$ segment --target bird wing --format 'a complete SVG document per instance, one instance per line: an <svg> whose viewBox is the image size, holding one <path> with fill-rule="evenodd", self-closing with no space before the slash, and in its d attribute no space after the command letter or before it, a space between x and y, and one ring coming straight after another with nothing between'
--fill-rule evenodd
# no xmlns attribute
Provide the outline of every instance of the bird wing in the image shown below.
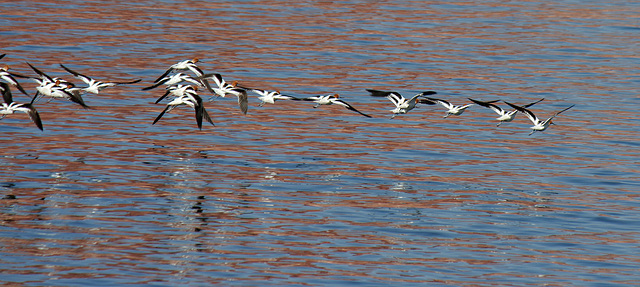
<svg viewBox="0 0 640 287"><path fill-rule="evenodd" d="M86 84L90 84L91 82L91 78L72 70L62 64L59 64L62 68L76 77L80 79Z"/></svg>
<svg viewBox="0 0 640 287"><path fill-rule="evenodd" d="M423 92L422 92L418 95L424 96L436 94L438 93L435 91L425 91Z"/></svg>
<svg viewBox="0 0 640 287"><path fill-rule="evenodd" d="M215 126L215 125L210 117L208 113L204 107L205 106L202 106L203 116L204 119L212 125Z"/></svg>
<svg viewBox="0 0 640 287"><path fill-rule="evenodd" d="M80 105L86 109L89 109L92 108L87 105L85 103L79 92L77 90L73 92L70 92L66 89L62 89L63 92L68 96L71 101L76 103Z"/></svg>
<svg viewBox="0 0 640 287"><path fill-rule="evenodd" d="M248 96L246 90L242 89L233 89L239 92L238 96L237 94L238 99L238 103L240 110L244 113L242 114L246 114L248 110Z"/></svg>
<svg viewBox="0 0 640 287"><path fill-rule="evenodd" d="M211 75L211 77L215 82L217 86L221 89L223 89L226 83L225 82L221 75L222 74L215 74Z"/></svg>
<svg viewBox="0 0 640 287"><path fill-rule="evenodd" d="M541 98L540 100L527 104L522 106L523 108L527 108L536 104L544 100L544 98Z"/></svg>
<svg viewBox="0 0 640 287"><path fill-rule="evenodd" d="M28 96L30 96L29 95L14 77L14 75L18 75L12 73L6 72L6 75L4 75L1 77L11 84L17 87L19 91Z"/></svg>
<svg viewBox="0 0 640 287"><path fill-rule="evenodd" d="M165 113L170 109L170 105L167 105L163 111L159 114L153 122L152 125L153 125L160 120Z"/></svg>
<svg viewBox="0 0 640 287"><path fill-rule="evenodd" d="M274 94L274 99L283 100L293 100L295 101L300 100L302 99L292 96L280 94L279 93L275 95Z"/></svg>
<svg viewBox="0 0 640 287"><path fill-rule="evenodd" d="M440 104L445 107L445 108L450 109L453 107L448 101L440 99L428 97L425 97L428 99L435 102Z"/></svg>
<svg viewBox="0 0 640 287"><path fill-rule="evenodd" d="M500 115L504 115L505 113L505 111L501 108L500 107L489 102L485 102L477 100L471 98L467 98L474 103L484 107L487 107L491 109L495 112Z"/></svg>
<svg viewBox="0 0 640 287"><path fill-rule="evenodd" d="M192 65L188 65L188 69L192 71L197 77L200 77L204 75L203 71L198 67L194 64L190 64Z"/></svg>
<svg viewBox="0 0 640 287"><path fill-rule="evenodd" d="M315 101L313 102L320 100L322 96L312 96L304 98L303 98L300 100L307 101Z"/></svg>
<svg viewBox="0 0 640 287"><path fill-rule="evenodd" d="M556 113L547 120L548 121L549 121L561 113L566 111L570 109L575 106L575 105L576 104L572 105Z"/></svg>
<svg viewBox="0 0 640 287"><path fill-rule="evenodd" d="M394 92L385 91L381 91L372 89L366 89L370 94L371 96L378 97L385 97L390 96L388 95Z"/></svg>
<svg viewBox="0 0 640 287"><path fill-rule="evenodd" d="M43 72L33 66L29 63L27 61L27 63L32 69L35 72L43 79L47 79L51 82L55 82L52 78Z"/></svg>
<svg viewBox="0 0 640 287"><path fill-rule="evenodd" d="M161 80L154 83L156 84L153 85L148 87L142 88L142 90L148 90L153 89L165 83L171 79L168 77L166 77Z"/></svg>
<svg viewBox="0 0 640 287"><path fill-rule="evenodd" d="M29 104L22 105L28 109L27 113L36 126L41 130L43 130L43 126L38 112L33 105Z"/></svg>
<svg viewBox="0 0 640 287"><path fill-rule="evenodd" d="M172 68L167 69L164 73L155 80L154 79L154 83L155 83L161 80L167 76L168 74L174 70L174 68L170 67Z"/></svg>
<svg viewBox="0 0 640 287"><path fill-rule="evenodd" d="M506 105L507 104L518 111L525 114L535 126L537 124L539 123L539 119L529 110L525 108L515 105L505 101Z"/></svg>
<svg viewBox="0 0 640 287"><path fill-rule="evenodd" d="M195 116L198 128L201 130L202 128L202 123L204 112L204 107L200 101L200 104L195 105L194 109L195 111Z"/></svg>
<svg viewBox="0 0 640 287"><path fill-rule="evenodd" d="M171 93L171 90L170 89L166 89L168 90L160 97L155 101L155 104L159 103L161 101Z"/></svg>
<svg viewBox="0 0 640 287"><path fill-rule="evenodd" d="M422 104L433 105L437 104L437 103L431 100L424 98L420 98L416 101L418 101L418 103Z"/></svg>
<svg viewBox="0 0 640 287"><path fill-rule="evenodd" d="M369 118L372 116L363 113L354 108L349 104L339 99L332 99L333 104L337 104L343 106L348 109L352 111L356 112L366 117L370 117Z"/></svg>
<svg viewBox="0 0 640 287"><path fill-rule="evenodd" d="M10 104L13 102L12 95L10 88L8 84L3 82L0 82L0 89L2 89L2 93L3 99L5 103Z"/></svg>

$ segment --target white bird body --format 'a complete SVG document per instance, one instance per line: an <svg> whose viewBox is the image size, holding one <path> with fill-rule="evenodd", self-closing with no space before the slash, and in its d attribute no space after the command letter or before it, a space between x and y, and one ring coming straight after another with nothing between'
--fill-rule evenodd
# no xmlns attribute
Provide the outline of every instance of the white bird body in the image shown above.
<svg viewBox="0 0 640 287"><path fill-rule="evenodd" d="M278 100L299 100L301 99L295 97L286 95L282 95L279 91L269 91L257 89L251 89L251 92L252 91L259 95L258 98L262 102L258 105L262 107L265 103L274 104Z"/></svg>

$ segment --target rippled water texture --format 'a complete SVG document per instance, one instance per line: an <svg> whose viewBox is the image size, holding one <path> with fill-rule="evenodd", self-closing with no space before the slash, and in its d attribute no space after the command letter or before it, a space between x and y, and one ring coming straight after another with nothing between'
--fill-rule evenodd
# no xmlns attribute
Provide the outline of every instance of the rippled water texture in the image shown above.
<svg viewBox="0 0 640 287"><path fill-rule="evenodd" d="M595 286L640 285L640 200L638 111L640 6L637 1L485 1L467 2L391 1L147 1L4 1L0 13L0 52L13 73L35 76L26 61L50 75L80 82L59 67L59 63L100 80L143 80L139 83L105 89L98 95L84 95L88 111L68 101L43 99L36 103L45 131L38 130L22 112L0 120L0 283L10 285L86 286L143 285L303 286L378 285L409 286ZM230 81L299 97L335 93L371 118L366 118L337 105L314 108L310 102L281 101L261 107L252 93L248 115L240 113L233 97L215 99L201 91L215 126L206 124L198 131L191 110L181 106L151 125L165 105L153 103L164 90L141 91L173 63L196 57L203 71L220 73ZM391 101L370 97L365 89L392 90L408 96L430 89L454 103L500 99L519 104L545 99L531 108L541 119L575 103L575 107L557 117L550 129L528 136L531 124L522 114L497 128L496 113L475 105L462 115L445 118L442 107L424 105L390 120ZM27 91L35 95L35 81L20 79ZM25 102L30 99L14 89L14 101Z"/></svg>

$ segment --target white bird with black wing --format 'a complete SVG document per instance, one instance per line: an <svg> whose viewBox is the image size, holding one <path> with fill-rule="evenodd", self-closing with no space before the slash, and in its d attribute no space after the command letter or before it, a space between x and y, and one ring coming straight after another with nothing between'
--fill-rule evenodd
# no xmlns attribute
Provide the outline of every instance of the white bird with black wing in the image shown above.
<svg viewBox="0 0 640 287"><path fill-rule="evenodd" d="M518 110L507 111L494 104L497 100L486 102L468 98L470 100L476 104L481 105L479 106L487 107L491 109L500 116L496 119L500 122L496 125L499 126L504 122L510 122L514 119L516 114ZM536 104L545 99L543 98L539 100L528 104L521 107L527 108Z"/></svg>
<svg viewBox="0 0 640 287"><path fill-rule="evenodd" d="M319 107L321 105L330 105L334 104L342 106L350 110L358 113L366 117L371 117L371 116L361 112L356 109L346 102L340 99L338 94L330 94L328 95L323 95L313 96L301 99L305 101L311 101L316 103L315 108Z"/></svg>
<svg viewBox="0 0 640 287"><path fill-rule="evenodd" d="M0 91L2 94L4 101L0 107L0 120L4 118L8 115L13 114L16 112L23 112L29 115L30 118L37 127L41 130L43 130L43 126L38 112L33 105L33 98L31 103L20 103L14 102L10 88L8 84L0 81Z"/></svg>
<svg viewBox="0 0 640 287"><path fill-rule="evenodd" d="M429 95L438 94L434 91L426 91L419 93L415 95L409 99L404 98L400 93L393 91L382 91L370 89L365 89L374 97L385 97L391 101L397 108L390 110L393 114L391 118L395 118L396 115L400 114L404 114L410 111L415 108L418 103L432 105L436 103L427 99L420 98Z"/></svg>
<svg viewBox="0 0 640 287"><path fill-rule="evenodd" d="M512 104L508 102L504 102L520 112L524 113L530 120L534 124L531 128L532 131L528 134L531 135L537 131L543 131L547 129L551 124L555 124L551 120L560 114L570 109L576 105L572 105L554 114L554 115L543 121L542 121L529 110L523 107Z"/></svg>

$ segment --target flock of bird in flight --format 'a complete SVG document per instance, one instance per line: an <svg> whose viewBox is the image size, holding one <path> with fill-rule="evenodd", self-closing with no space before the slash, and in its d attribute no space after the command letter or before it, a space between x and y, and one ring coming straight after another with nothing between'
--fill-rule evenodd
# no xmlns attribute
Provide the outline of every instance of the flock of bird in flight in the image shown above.
<svg viewBox="0 0 640 287"><path fill-rule="evenodd" d="M149 86L142 89L146 91L165 85L165 93L155 101L156 105L169 96L170 100L164 109L151 124L156 124L164 115L179 106L185 105L194 109L197 126L201 130L203 119L213 125L214 124L206 110L202 98L198 95L199 89L204 89L217 97L236 96L241 111L246 115L248 108L248 91L257 94L261 106L266 103L274 104L277 100L306 101L314 102L316 108L322 105L339 105L368 118L372 116L361 112L348 103L339 98L338 94L321 95L302 98L285 95L278 92L240 86L237 81L228 84L218 73L205 74L196 64L200 60L196 59L185 60L172 65ZM89 110L82 97L86 93L97 94L106 87L138 83L141 79L123 82L107 81L103 82L76 72L61 64L62 68L86 84L86 87L78 87L72 83L57 77L51 77L27 62L38 77L27 76L9 72L9 65L4 65L0 70L0 89L4 102L0 108L0 119L15 112L26 112L38 128L44 130L39 114L33 104L43 97L67 99ZM545 120L541 120L528 109L544 99L520 106L504 101L515 110L507 111L495 104L500 100L482 101L468 98L472 102L464 105L454 105L447 101L429 96L437 94L434 90L419 93L408 99L397 92L367 89L371 96L388 98L395 106L392 117L409 112L419 104L434 105L439 104L447 109L445 117L461 115L467 108L475 104L489 108L499 115L497 126L504 122L511 122L519 111L524 114L533 122L529 136L537 131L544 131L553 123L552 119L561 113L573 107L572 105L556 113ZM33 79L38 85L36 94L31 97L15 78ZM29 103L15 103L9 86L14 86L22 93L32 98ZM1 60L7 54L1 54ZM188 75L188 70L194 75Z"/></svg>

